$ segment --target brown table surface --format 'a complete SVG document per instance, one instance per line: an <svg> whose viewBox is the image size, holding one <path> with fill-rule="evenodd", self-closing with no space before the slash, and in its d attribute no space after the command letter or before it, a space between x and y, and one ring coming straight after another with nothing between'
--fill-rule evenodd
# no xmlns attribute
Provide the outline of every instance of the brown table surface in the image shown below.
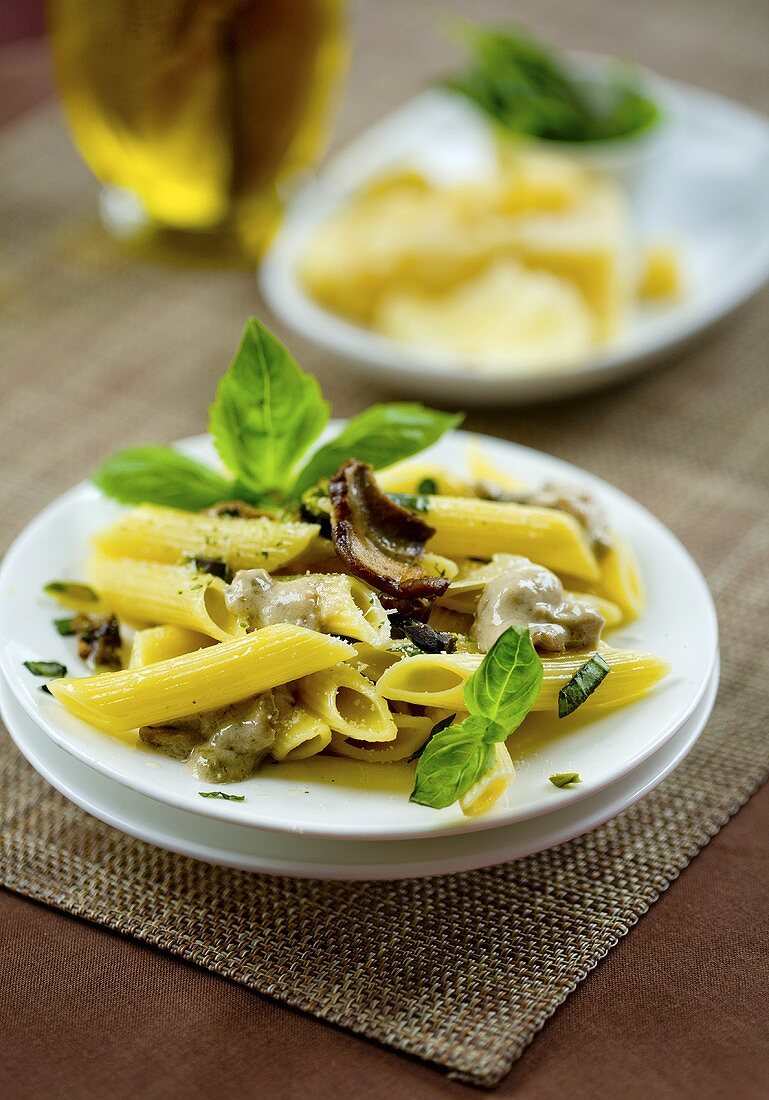
<svg viewBox="0 0 769 1100"><path fill-rule="evenodd" d="M232 1096L299 1097L364 1095L373 1098L472 1095L471 1089L448 1081L432 1070L284 1008L228 982L141 945L10 894L0 892L0 1019L2 1023L0 1095L11 1097L89 1097ZM530 1098L571 1097L757 1097L769 1095L769 972L766 937L769 888L769 791L765 787L720 833L554 1017L499 1088L498 1095ZM631 55L670 75L697 82L766 110L766 0L738 0L729 5L658 0L643 5L595 0L571 7L565 0L548 0L538 5L456 4L478 16L519 17L564 43ZM390 13L362 4L356 28L359 55L351 86L370 100L355 121L368 121L405 96L426 67L420 55L439 5L398 3ZM8 121L50 94L50 78L40 45L9 46L0 57L0 121ZM379 48L383 21L394 16L415 21L414 49L368 71L364 60ZM7 452L5 478L24 462L25 450L36 442L16 438ZM495 427L505 435L503 413Z"/></svg>

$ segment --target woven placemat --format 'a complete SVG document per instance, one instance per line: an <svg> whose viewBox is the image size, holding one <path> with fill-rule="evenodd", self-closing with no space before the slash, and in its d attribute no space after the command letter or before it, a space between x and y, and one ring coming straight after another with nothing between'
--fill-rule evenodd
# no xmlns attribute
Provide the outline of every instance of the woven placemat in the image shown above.
<svg viewBox="0 0 769 1100"><path fill-rule="evenodd" d="M755 788L769 769L769 649L766 645L769 441L765 355L768 333L765 295L720 332L659 373L612 392L546 409L473 415L467 426L549 449L612 480L650 506L691 547L707 575L721 613L723 683L714 716L691 756L655 793L591 835L519 863L464 875L395 884L332 884L263 877L209 867L130 840L71 806L34 774L5 737L0 742L0 881L14 890L156 945L305 1011L441 1067L467 1082L490 1087L498 1082L547 1018ZM0 137L0 216L5 246L0 257L0 299L6 384L0 409L0 529L5 543L46 501L92 469L98 459L121 444L173 438L200 430L207 401L248 312L262 312L249 273L177 270L128 258L103 235L95 219L95 187L71 151L55 111L46 108ZM384 395L374 387L352 384L332 362L292 338L300 362L317 372L338 413L348 414Z"/></svg>

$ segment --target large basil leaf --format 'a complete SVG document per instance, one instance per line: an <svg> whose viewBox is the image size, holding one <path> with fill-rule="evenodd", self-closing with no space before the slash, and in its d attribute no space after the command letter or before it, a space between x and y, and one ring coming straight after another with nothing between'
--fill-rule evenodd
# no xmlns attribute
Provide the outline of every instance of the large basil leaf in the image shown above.
<svg viewBox="0 0 769 1100"><path fill-rule="evenodd" d="M496 641L484 658L481 664L465 685L464 694L465 704L470 714L480 716L500 726L507 736L517 728L533 706L539 694L543 676L542 663L533 646L528 628L520 631L511 625Z"/></svg>
<svg viewBox="0 0 769 1100"><path fill-rule="evenodd" d="M251 318L246 325L238 351L218 387L215 401L210 410L209 427L220 457L249 495L255 498L283 490L288 485L297 462L320 434L328 420L329 406L323 399L317 380L302 371L282 343L257 318Z"/></svg>
<svg viewBox="0 0 769 1100"><path fill-rule="evenodd" d="M105 461L93 477L94 483L108 496L124 504L131 505L150 503L192 511L199 510L235 495L235 483L167 446L149 446L120 451Z"/></svg>
<svg viewBox="0 0 769 1100"><path fill-rule="evenodd" d="M435 808L445 808L463 796L492 767L494 755L493 743L486 738L489 724L483 717L469 716L465 721L436 732L427 743L421 756L416 770L415 785L409 800Z"/></svg>
<svg viewBox="0 0 769 1100"><path fill-rule="evenodd" d="M445 413L427 408L418 403L393 403L373 406L351 420L336 438L318 449L299 474L292 494L298 496L323 478L330 477L350 457L369 463L377 470L409 457L432 445L447 431L459 425L464 415Z"/></svg>

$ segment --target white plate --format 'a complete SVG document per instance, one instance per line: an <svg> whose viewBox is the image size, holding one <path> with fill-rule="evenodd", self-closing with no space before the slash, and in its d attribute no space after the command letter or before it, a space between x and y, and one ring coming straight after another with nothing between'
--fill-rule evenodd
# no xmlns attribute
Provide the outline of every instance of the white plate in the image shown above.
<svg viewBox="0 0 769 1100"><path fill-rule="evenodd" d="M79 667L73 640L59 637L50 624L57 608L40 593L44 582L56 578L83 578L89 537L122 510L84 482L45 509L13 544L0 571L0 665L17 700L56 743L95 769L138 792L198 815L290 833L356 839L423 837L489 828L551 812L567 798L577 801L605 788L659 749L689 717L705 691L717 654L717 623L709 591L693 560L671 533L641 506L603 481L547 455L498 440L456 432L425 453L431 459L462 474L466 443L481 441L489 458L535 486L547 478L576 482L593 491L606 506L614 526L628 538L638 554L648 590L648 610L640 620L609 638L615 645L647 650L669 660L673 672L650 694L630 707L584 718L580 713L541 732L539 717L529 718L511 746L519 775L508 796L481 818L465 818L456 806L437 811L407 801L414 773L403 765L370 765L329 757L267 767L234 789L247 796L244 804L199 798L203 785L180 763L129 740L108 736L76 718L39 689L39 682L21 664L26 659L57 659L76 671ZM583 775L584 783L564 794L548 782L549 774L573 770ZM184 451L208 462L214 457L205 436L185 443Z"/></svg>
<svg viewBox="0 0 769 1100"><path fill-rule="evenodd" d="M686 269L687 294L677 303L640 309L625 334L577 368L549 373L490 373L425 359L328 311L307 296L295 275L296 261L318 225L368 178L395 163L412 162L437 179L455 178L483 172L491 163L491 142L482 117L458 98L436 91L426 92L373 127L338 156L294 200L260 270L260 286L271 308L285 323L347 363L350 370L431 400L469 405L549 399L590 390L639 371L733 310L769 279L769 123L763 117L735 103L698 89L665 82L682 106L676 139L658 149L633 197L636 221L642 240L673 238L679 242Z"/></svg>
<svg viewBox="0 0 769 1100"><path fill-rule="evenodd" d="M704 727L711 712L718 685L718 669L716 665L705 695L688 721L658 752L614 785L582 801L564 805L545 816L490 831L436 839L381 842L350 841L293 837L210 820L154 802L94 771L52 742L19 706L0 676L0 707L13 740L33 767L55 788L93 816L130 835L163 848L210 863L261 873L330 880L389 880L449 874L499 864L534 854L588 832L621 812L659 784L689 752Z"/></svg>

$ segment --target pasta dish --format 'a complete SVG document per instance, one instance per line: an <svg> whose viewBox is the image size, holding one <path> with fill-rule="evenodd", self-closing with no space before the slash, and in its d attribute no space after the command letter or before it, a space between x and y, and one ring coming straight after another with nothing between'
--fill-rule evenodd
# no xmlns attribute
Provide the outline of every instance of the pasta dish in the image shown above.
<svg viewBox="0 0 769 1100"><path fill-rule="evenodd" d="M51 581L45 591L69 611L54 623L60 634L71 635L85 674L71 675L57 662L24 662L63 707L108 735L137 734L142 745L182 761L202 783L235 787L200 794L242 801L237 786L267 761L291 761L325 753L372 763L399 762L415 771L412 800L435 808L458 804L466 815L486 812L514 780L511 737L531 711L550 712L563 719L633 703L667 674L666 662L648 654L614 648L604 635L637 617L643 608L642 582L631 550L592 495L572 485L523 486L472 446L467 453L468 478L414 458L460 419L410 403L375 406L349 422L335 438L312 450L329 416L317 384L261 324L252 319L212 406L210 429L223 465L210 469L167 447L134 448L109 458L93 478L103 491L129 507L95 536L85 578ZM573 786L579 775L552 775L555 786Z"/></svg>

